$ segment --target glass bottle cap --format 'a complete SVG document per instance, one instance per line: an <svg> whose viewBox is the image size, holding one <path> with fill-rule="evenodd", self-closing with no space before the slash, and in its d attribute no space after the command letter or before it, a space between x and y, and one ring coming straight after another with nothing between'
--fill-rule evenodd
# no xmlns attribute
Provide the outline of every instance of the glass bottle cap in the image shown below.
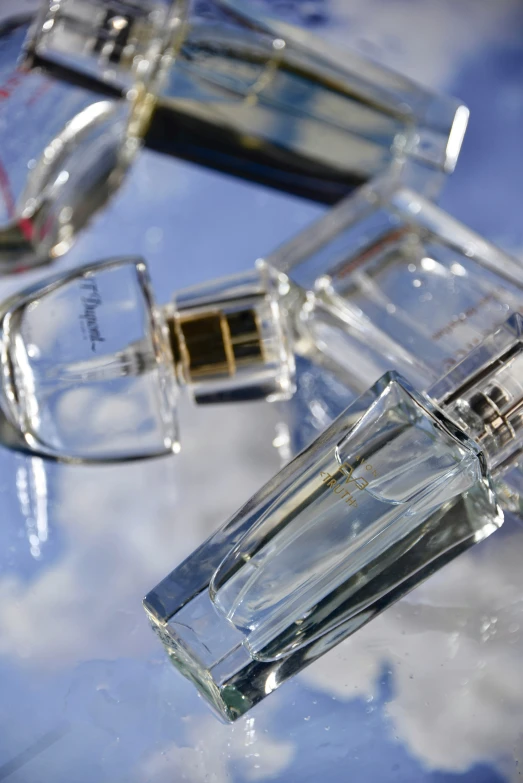
<svg viewBox="0 0 523 783"><path fill-rule="evenodd" d="M175 48L177 37L182 34L186 5L186 0L46 0L33 28L26 46L29 57L33 60L51 62L95 78L116 87L126 89L138 82L146 87L156 78L165 61Z"/></svg>

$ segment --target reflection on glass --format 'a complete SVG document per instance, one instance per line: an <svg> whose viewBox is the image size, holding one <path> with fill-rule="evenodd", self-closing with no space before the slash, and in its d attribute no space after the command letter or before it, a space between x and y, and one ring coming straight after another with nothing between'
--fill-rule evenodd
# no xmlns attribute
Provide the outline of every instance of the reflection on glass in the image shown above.
<svg viewBox="0 0 523 783"><path fill-rule="evenodd" d="M43 460L37 457L22 457L18 463L16 471L16 491L21 512L26 522L26 530L31 556L39 560L49 536L48 505L48 495L47 478Z"/></svg>
<svg viewBox="0 0 523 783"><path fill-rule="evenodd" d="M32 28L28 19L17 18L0 26L0 272L18 271L61 255L69 249L77 233L118 187L138 148L153 107L151 92L169 55L180 24L181 1L155 0L138 5L124 0L45 0Z"/></svg>

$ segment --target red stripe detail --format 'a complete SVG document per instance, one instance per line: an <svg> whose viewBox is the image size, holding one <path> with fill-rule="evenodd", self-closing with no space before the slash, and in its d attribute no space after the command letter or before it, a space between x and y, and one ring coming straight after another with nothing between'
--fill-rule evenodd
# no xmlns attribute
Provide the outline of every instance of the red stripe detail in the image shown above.
<svg viewBox="0 0 523 783"><path fill-rule="evenodd" d="M8 175L0 159L0 191L5 203L8 215L11 219L15 217L15 203Z"/></svg>
<svg viewBox="0 0 523 783"><path fill-rule="evenodd" d="M22 218L18 220L18 225L25 237L28 241L32 241L33 237L33 226L31 220L27 218Z"/></svg>
<svg viewBox="0 0 523 783"><path fill-rule="evenodd" d="M16 220L17 224L24 236L28 241L32 241L33 237L33 226L31 220L27 218L16 219L16 205L7 173L0 159L0 192L5 202L8 216L11 219Z"/></svg>

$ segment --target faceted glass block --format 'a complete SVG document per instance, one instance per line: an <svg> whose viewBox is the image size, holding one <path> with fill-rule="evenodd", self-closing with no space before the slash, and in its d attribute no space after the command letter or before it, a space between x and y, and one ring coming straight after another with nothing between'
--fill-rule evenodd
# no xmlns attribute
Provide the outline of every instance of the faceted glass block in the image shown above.
<svg viewBox="0 0 523 783"><path fill-rule="evenodd" d="M42 455L75 461L113 460L160 455L178 449L176 418L176 382L165 324L161 312L153 305L148 275L144 264L141 260L121 259L84 267L15 298L5 304L0 323L2 346L2 409L6 417L22 435L31 450Z"/></svg>
<svg viewBox="0 0 523 783"><path fill-rule="evenodd" d="M145 599L145 608L175 666L192 681L225 720L234 720L314 659L348 636L450 559L496 530L504 518L497 504L483 456L476 445L425 397L413 392L406 381L393 373L385 376L240 509L231 520L158 585Z"/></svg>

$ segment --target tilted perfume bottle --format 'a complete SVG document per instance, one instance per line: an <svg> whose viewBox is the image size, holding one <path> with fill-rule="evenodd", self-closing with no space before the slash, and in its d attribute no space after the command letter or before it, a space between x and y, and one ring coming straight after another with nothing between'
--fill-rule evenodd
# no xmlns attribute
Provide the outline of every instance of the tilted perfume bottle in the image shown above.
<svg viewBox="0 0 523 783"><path fill-rule="evenodd" d="M174 65L159 95L158 107L145 142L150 147L195 161L325 203L334 204L350 191L390 167L409 161L406 174L410 185L434 196L443 180L442 174L453 171L468 120L468 109L455 99L440 96L377 64L289 24L259 14L260 6L248 0L218 0L206 4L202 13L196 3L191 4L186 34Z"/></svg>
<svg viewBox="0 0 523 783"><path fill-rule="evenodd" d="M334 54L314 38L265 20L257 20L224 0L201 7L184 0L42 0L42 12L30 28L29 21L15 21L0 29L0 270L10 271L60 255L69 248L77 232L116 189L143 139L150 149L196 161L233 174L326 203L332 203L386 167L400 167L409 159L409 182L432 195L456 163L469 112L459 101L439 96L353 54Z"/></svg>
<svg viewBox="0 0 523 783"><path fill-rule="evenodd" d="M425 389L455 365L513 312L523 308L523 270L520 263L463 225L426 199L397 182L383 179L344 201L266 258L268 264L287 275L307 295L296 321L300 352L322 361L345 381L353 393L361 393L389 368L399 371L418 388Z"/></svg>
<svg viewBox="0 0 523 783"><path fill-rule="evenodd" d="M318 388L318 406L311 399L309 423L320 432L345 406L389 369L397 370L419 390L427 390L438 378L451 369L490 332L503 323L512 312L523 311L523 269L520 262L488 242L418 194L385 177L360 190L266 258L267 263L288 275L295 291L303 291L294 306L295 352L325 367L342 381L343 392L330 402L328 392ZM519 505L521 479L513 472L508 482L513 488L506 497L513 510ZM311 410L318 407L318 421Z"/></svg>
<svg viewBox="0 0 523 783"><path fill-rule="evenodd" d="M176 414L178 388L186 385L197 403L287 398L294 392L294 359L288 343L286 314L279 304L288 287L284 276L275 275L262 263L247 273L179 291L168 305L155 304L146 267L142 259L122 258L92 264L55 277L18 294L0 308L0 356L2 379L0 398L0 443L41 457L80 462L120 461L158 456L180 450Z"/></svg>
<svg viewBox="0 0 523 783"><path fill-rule="evenodd" d="M419 393L395 371L384 375L202 545L145 597L144 606L173 663L226 720L235 720L292 676L375 616L454 557L498 529L503 520L491 480L519 456L523 442L523 319L516 313L426 393Z"/></svg>
<svg viewBox="0 0 523 783"><path fill-rule="evenodd" d="M154 106L153 93L163 69L169 66L184 7L182 0L146 0L137 4L131 0L69 0L63 3L52 1L42 5L41 13L32 24L30 18L19 17L0 25L0 272L14 272L56 257L67 251L77 233L118 187L137 151Z"/></svg>

